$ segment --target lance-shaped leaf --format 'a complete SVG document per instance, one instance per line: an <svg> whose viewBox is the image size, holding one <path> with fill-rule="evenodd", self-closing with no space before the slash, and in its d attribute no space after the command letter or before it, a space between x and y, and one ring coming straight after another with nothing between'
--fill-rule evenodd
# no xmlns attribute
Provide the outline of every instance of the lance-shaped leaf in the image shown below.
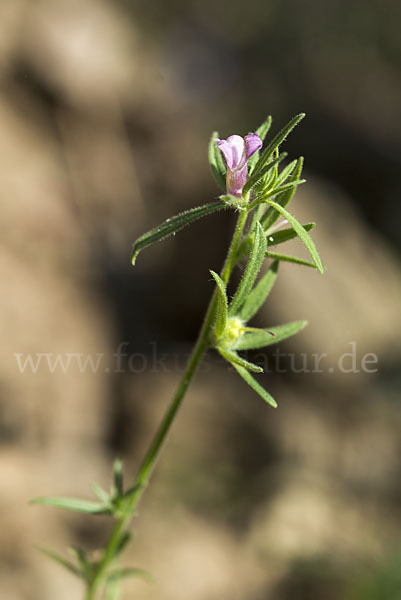
<svg viewBox="0 0 401 600"><path fill-rule="evenodd" d="M111 512L110 508L101 503L70 498L46 497L39 497L30 501L31 504L41 504L72 511L90 514L110 514Z"/></svg>
<svg viewBox="0 0 401 600"><path fill-rule="evenodd" d="M77 546L70 546L69 550L77 560L81 568L84 578L89 582L93 575L93 565L90 561L86 552L81 548Z"/></svg>
<svg viewBox="0 0 401 600"><path fill-rule="evenodd" d="M269 171L280 163L287 155L287 153L283 153L274 159L269 162L260 170L253 175L249 177L243 189L243 192L246 193L254 187Z"/></svg>
<svg viewBox="0 0 401 600"><path fill-rule="evenodd" d="M265 301L273 286L277 277L278 265L278 261L274 261L270 266L268 270L260 280L248 296L240 311L239 316L245 322L249 320L259 309Z"/></svg>
<svg viewBox="0 0 401 600"><path fill-rule="evenodd" d="M308 321L294 321L286 324L270 328L268 331L262 329L248 333L241 337L236 348L238 350L246 350L259 348L275 344L294 335L303 329L307 325Z"/></svg>
<svg viewBox="0 0 401 600"><path fill-rule="evenodd" d="M132 539L132 534L129 532L125 532L121 538L119 543L114 553L114 557L118 556Z"/></svg>
<svg viewBox="0 0 401 600"><path fill-rule="evenodd" d="M277 245L295 238L299 235L298 234L293 227L278 231L267 236L268 244L270 246ZM303 224L302 226L307 232L313 229L316 225L316 223L312 222L311 223Z"/></svg>
<svg viewBox="0 0 401 600"><path fill-rule="evenodd" d="M300 258L287 255L280 254L275 252L268 251L266 254L267 257L272 259L275 260L297 264L313 268L317 268L315 264L309 261Z"/></svg>
<svg viewBox="0 0 401 600"><path fill-rule="evenodd" d="M100 486L95 482L91 483L91 488L94 494L106 505L110 503L110 497L108 493Z"/></svg>
<svg viewBox="0 0 401 600"><path fill-rule="evenodd" d="M290 175L291 175L295 168L297 164L297 159L295 159L284 168L282 170L278 176L277 179L277 185L279 185L283 184Z"/></svg>
<svg viewBox="0 0 401 600"><path fill-rule="evenodd" d="M248 295L258 274L264 259L267 247L266 236L259 222L256 223L256 224L252 248L250 254L249 260L243 276L229 308L229 314L233 315L240 310Z"/></svg>
<svg viewBox="0 0 401 600"><path fill-rule="evenodd" d="M50 549L45 548L36 546L36 549L49 558L75 575L81 578L84 578L84 574L80 570L79 568L67 559Z"/></svg>
<svg viewBox="0 0 401 600"><path fill-rule="evenodd" d="M263 142L267 134L270 129L272 122L272 117L269 115L266 119L258 128L255 133L257 134ZM248 161L248 168L250 175L254 167L258 160L260 155L260 151L257 151Z"/></svg>
<svg viewBox="0 0 401 600"><path fill-rule="evenodd" d="M226 189L226 168L220 151L215 141L219 134L216 130L212 135L209 144L208 153L209 163L214 176L218 184L225 193Z"/></svg>
<svg viewBox="0 0 401 600"><path fill-rule="evenodd" d="M259 372L257 373L263 372L263 368L262 368L257 365L246 360L239 356L236 352L232 351L225 350L219 347L217 349L224 359L231 363L235 367L239 366L243 368L255 372Z"/></svg>
<svg viewBox="0 0 401 600"><path fill-rule="evenodd" d="M123 463L120 459L116 459L114 463L113 468L113 485L111 495L113 499L119 498L119 497L123 496L124 491L123 488Z"/></svg>
<svg viewBox="0 0 401 600"><path fill-rule="evenodd" d="M261 223L265 231L268 232L271 227L277 220L280 217L280 213L278 212L270 206L261 219ZM289 204L293 197L297 188L294 186L281 193L276 199L276 202L285 208ZM289 179L288 183L295 182L299 180L302 172L303 164L303 157L299 157L296 168L293 174Z"/></svg>
<svg viewBox="0 0 401 600"><path fill-rule="evenodd" d="M281 197L281 194L288 192L294 193L295 189L301 184L305 183L307 181L304 179L297 179L299 180L289 182L278 187L276 187L267 192L263 192L262 194L258 195L254 201L249 207L251 209L256 206L262 203L267 203L269 199L277 196Z"/></svg>
<svg viewBox="0 0 401 600"><path fill-rule="evenodd" d="M263 400L275 408L277 407L277 404L273 397L263 388L247 370L240 366L234 365L233 365L239 374L246 382L249 386L261 396Z"/></svg>
<svg viewBox="0 0 401 600"><path fill-rule="evenodd" d="M259 160L254 168L254 172L260 171L268 161L273 153L280 145L300 121L304 118L305 114L302 113L294 117L289 123L283 127L283 128L271 141L262 153Z"/></svg>
<svg viewBox="0 0 401 600"><path fill-rule="evenodd" d="M154 578L151 573L143 569L137 568L120 568L112 571L108 574L106 579L109 581L116 581L127 578L139 578L144 580L148 582L155 582Z"/></svg>
<svg viewBox="0 0 401 600"><path fill-rule="evenodd" d="M263 123L257 128L256 133L260 138L263 142L267 134L270 129L272 122L272 118L270 114Z"/></svg>
<svg viewBox="0 0 401 600"><path fill-rule="evenodd" d="M220 200L219 201L206 204L181 213L165 221L165 222L138 238L134 244L132 256L132 264L134 264L137 256L141 250L148 246L164 239L176 233L187 225L200 218L228 207L226 203Z"/></svg>
<svg viewBox="0 0 401 600"><path fill-rule="evenodd" d="M228 302L226 292L226 288L225 284L218 274L210 269L210 272L214 279L217 285L217 309L216 314L215 333L217 340L221 337L226 328L228 313Z"/></svg>
<svg viewBox="0 0 401 600"><path fill-rule="evenodd" d="M121 600L121 580L115 579L110 580L105 582L104 594L104 600Z"/></svg>
<svg viewBox="0 0 401 600"><path fill-rule="evenodd" d="M273 201L269 200L268 203L280 213L284 216L296 232L302 241L309 252L317 268L322 275L324 271L324 268L319 255L317 251L316 247L312 239L307 232L294 216L291 214L283 207L279 204Z"/></svg>

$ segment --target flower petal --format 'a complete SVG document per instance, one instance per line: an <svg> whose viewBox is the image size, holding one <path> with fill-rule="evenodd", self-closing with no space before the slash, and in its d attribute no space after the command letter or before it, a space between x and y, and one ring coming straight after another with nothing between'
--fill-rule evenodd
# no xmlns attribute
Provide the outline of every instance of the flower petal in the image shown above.
<svg viewBox="0 0 401 600"><path fill-rule="evenodd" d="M244 139L240 136L236 135L232 135L225 140L221 140L216 138L217 145L223 154L227 164L227 166L231 171L243 166L245 155L245 143Z"/></svg>
<svg viewBox="0 0 401 600"><path fill-rule="evenodd" d="M241 197L243 188L247 180L248 170L247 163L242 167L233 171L227 169L227 179L226 183L227 193L232 195L236 197Z"/></svg>
<svg viewBox="0 0 401 600"><path fill-rule="evenodd" d="M251 133L251 134L246 135L244 139L245 141L246 154L246 158L247 160L256 152L262 147L263 143L259 136L255 133Z"/></svg>

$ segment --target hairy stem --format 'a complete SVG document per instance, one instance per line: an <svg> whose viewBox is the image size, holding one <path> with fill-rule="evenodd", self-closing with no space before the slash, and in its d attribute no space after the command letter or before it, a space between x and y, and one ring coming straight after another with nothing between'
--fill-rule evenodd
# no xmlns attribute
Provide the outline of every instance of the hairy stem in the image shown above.
<svg viewBox="0 0 401 600"><path fill-rule="evenodd" d="M108 566L112 563L123 536L130 522L135 514L135 510L146 486L155 467L162 448L191 381L209 344L209 334L215 318L217 295L216 290L212 297L196 342L190 357L184 374L173 398L156 433L153 438L135 479L135 487L129 500L125 514L115 524L108 541L105 550L94 577L86 592L85 600L95 600L98 588L103 584L103 578ZM237 250L247 219L248 211L244 210L240 212L225 262L221 274L223 281L227 284L236 261Z"/></svg>

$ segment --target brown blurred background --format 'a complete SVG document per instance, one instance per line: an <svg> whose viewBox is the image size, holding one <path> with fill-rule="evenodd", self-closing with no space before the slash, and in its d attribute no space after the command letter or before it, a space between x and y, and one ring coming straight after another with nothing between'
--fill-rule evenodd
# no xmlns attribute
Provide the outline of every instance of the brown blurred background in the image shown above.
<svg viewBox="0 0 401 600"><path fill-rule="evenodd" d="M302 220L319 222L314 237L328 271L322 277L306 268L284 265L270 301L255 322L265 326L306 317L309 328L280 347L280 366L259 378L279 401L278 410L271 409L211 354L191 388L135 524L136 536L125 563L147 568L156 576L157 584L127 583L124 598L179 600L397 600L401 598L400 318L401 282L399 267L401 107L399 3L394 0L261 1L105 0L2 0L0 7L0 169L1 227L0 530L0 597L9 600L70 600L81 597L81 584L36 552L34 544L50 546L62 552L69 543L95 549L106 537L108 522L26 505L34 495L90 496L89 483L95 479L107 487L114 457L121 456L131 477L176 385L213 288L208 269L220 269L235 217L227 213L210 217L140 255L135 270L130 265L130 245L138 235L176 212L216 198L219 193L208 170L206 146L213 128L223 136L254 130L268 113L274 115L274 133L294 114L305 110L308 116L285 144L291 158L305 155L307 184L298 192L293 212ZM18 360L41 355L101 355L96 373L71 361L69 369L49 369L46 356L35 371L19 369ZM364 355L378 356L370 374L360 368ZM357 364L344 357L347 374L338 368L339 359L354 348ZM326 353L319 373L312 372L315 353ZM121 344L122 359L118 369L114 355ZM264 358L274 367L274 346ZM292 250L304 257L300 242L294 242Z"/></svg>

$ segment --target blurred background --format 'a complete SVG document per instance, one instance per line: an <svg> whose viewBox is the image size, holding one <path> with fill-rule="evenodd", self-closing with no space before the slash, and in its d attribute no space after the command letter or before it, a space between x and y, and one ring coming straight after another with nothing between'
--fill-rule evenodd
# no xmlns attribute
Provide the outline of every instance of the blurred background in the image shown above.
<svg viewBox="0 0 401 600"><path fill-rule="evenodd" d="M400 4L394 0L329 0L171 1L107 0L2 0L0 7L0 125L1 271L0 416L0 596L9 600L81 599L81 583L39 554L34 545L50 546L60 552L73 543L93 550L102 544L108 530L108 521L27 505L37 495L68 495L89 498L91 480L108 487L114 457L124 458L128 475L132 477L178 381L213 288L208 268L220 269L236 216L227 212L211 216L141 254L134 270L130 264L131 244L137 236L177 212L216 198L219 193L207 165L207 142L214 128L224 137L251 132L271 113L274 133L299 111L308 115L284 145L291 159L305 155L307 184L298 191L292 210L302 222L317 221L314 237L328 271L323 276L306 268L283 264L271 298L254 322L261 327L306 318L310 327L281 346L279 365L274 346L256 359L270 366L260 380L280 403L273 411L211 353L194 381L135 522L135 540L124 561L152 571L156 584L133 581L126 584L124 598L190 600L397 600L401 598L400 277L400 151L401 147ZM282 251L306 255L297 240ZM315 370L315 354L326 354ZM67 368L55 360L72 358Z"/></svg>

